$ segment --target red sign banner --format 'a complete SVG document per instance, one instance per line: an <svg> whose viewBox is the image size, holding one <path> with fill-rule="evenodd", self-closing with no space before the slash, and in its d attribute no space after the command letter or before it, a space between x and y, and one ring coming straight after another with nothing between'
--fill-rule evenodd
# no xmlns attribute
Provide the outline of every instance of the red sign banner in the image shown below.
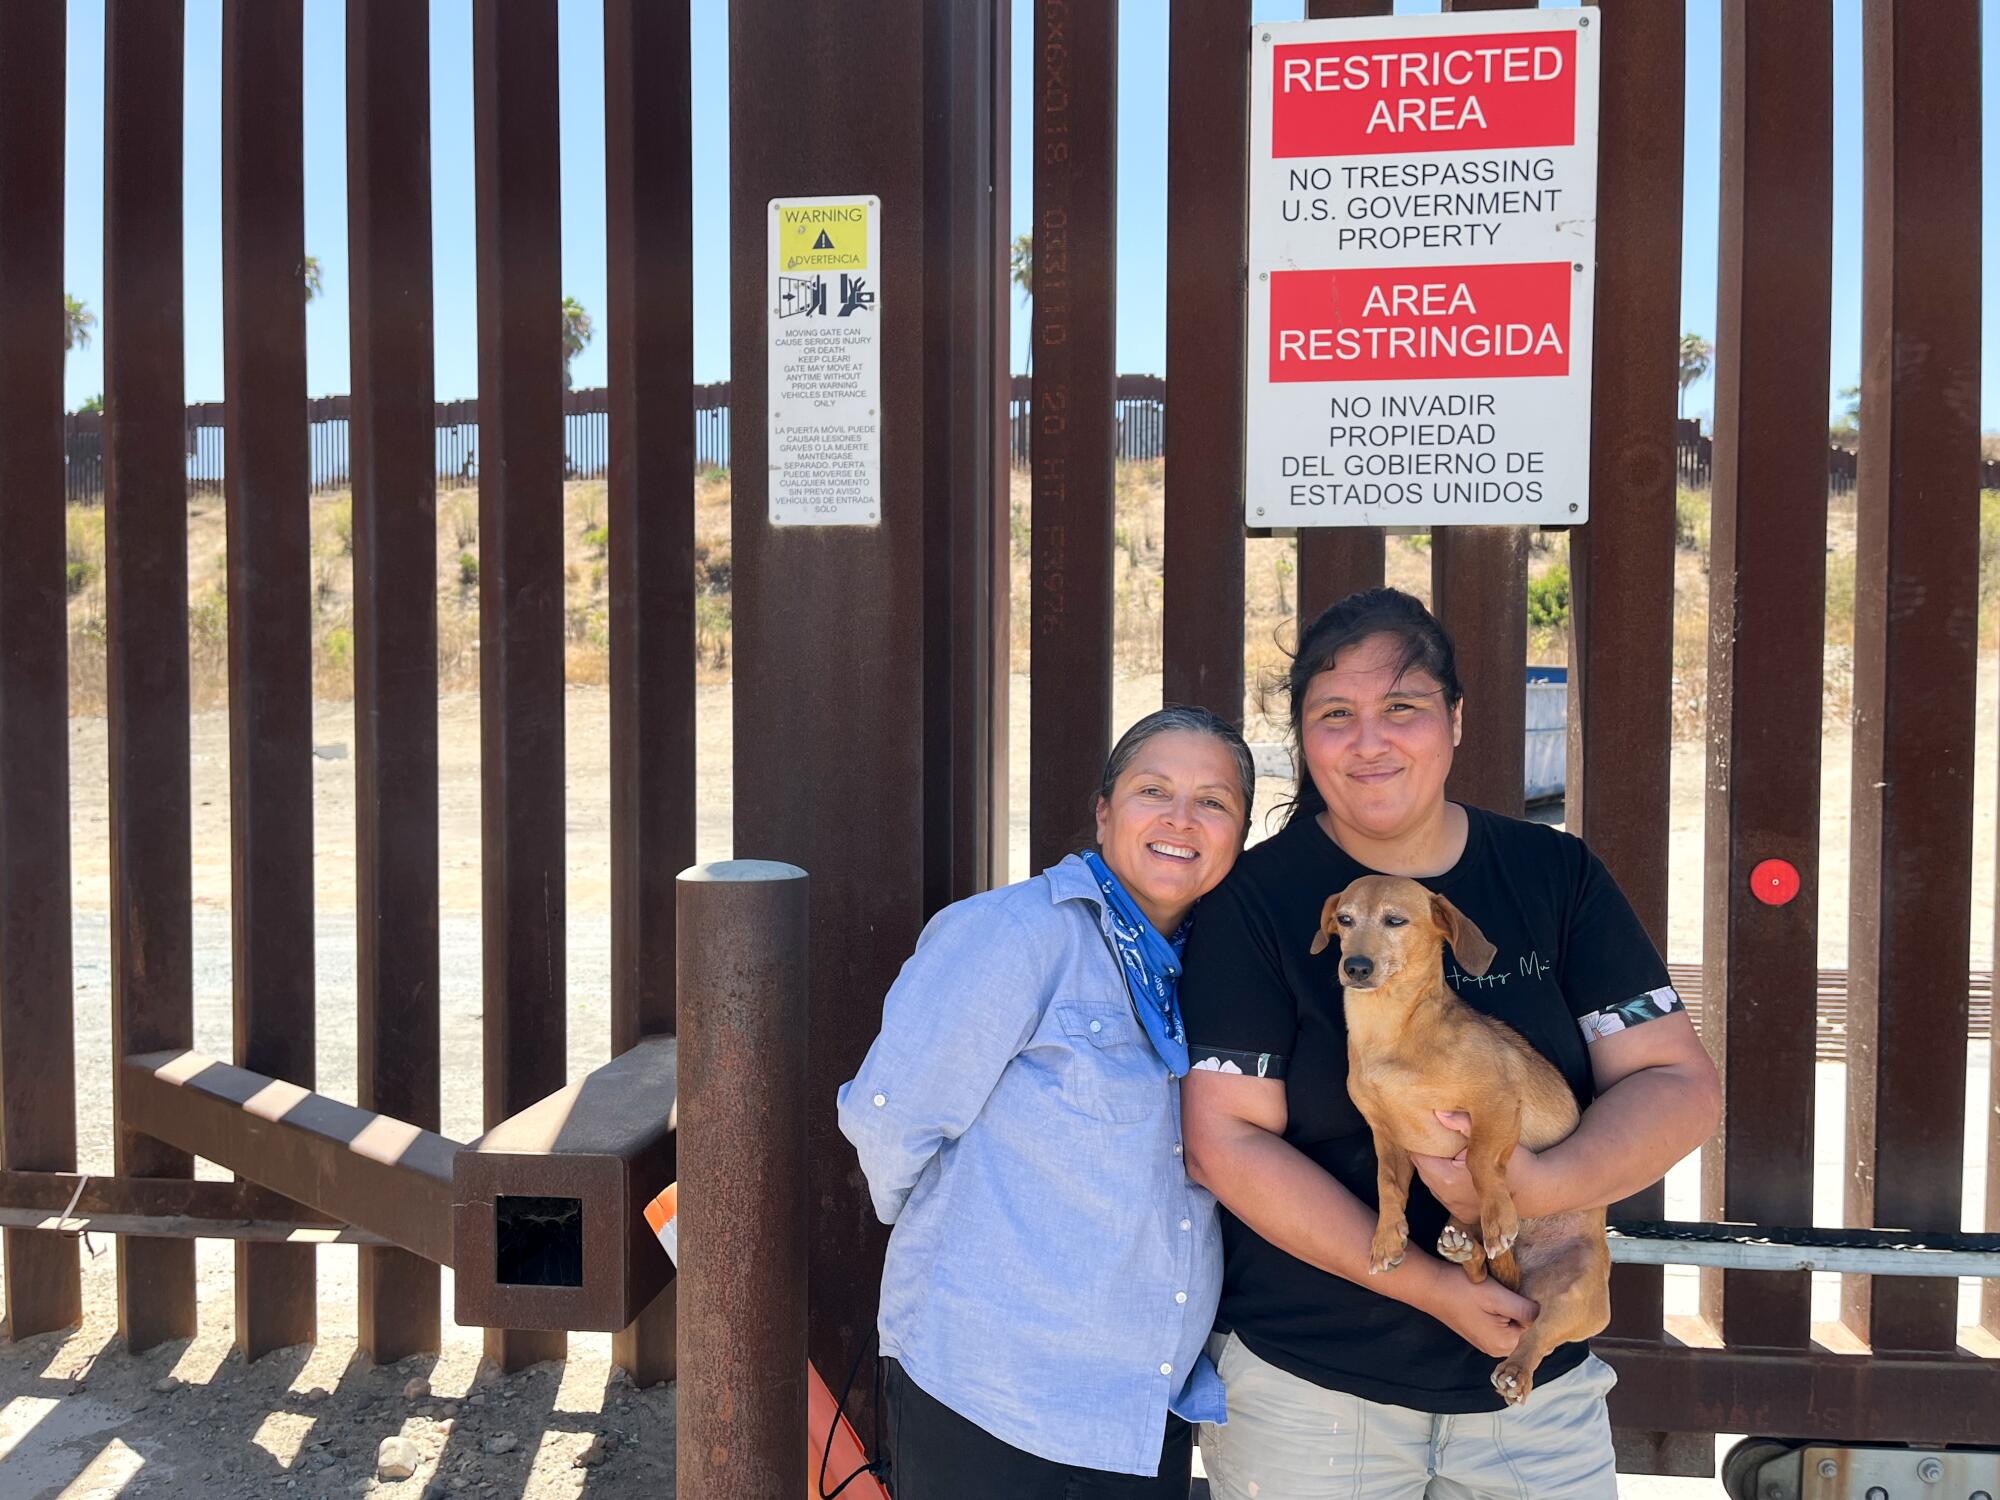
<svg viewBox="0 0 2000 1500"><path fill-rule="evenodd" d="M1272 382L1471 379L1566 375L1570 370L1572 267L1568 262L1275 271L1270 273L1269 378Z"/></svg>
<svg viewBox="0 0 2000 1500"><path fill-rule="evenodd" d="M1576 142L1576 35L1565 30L1352 42L1324 42L1278 46L1273 49L1272 155L1281 158L1568 146Z"/></svg>

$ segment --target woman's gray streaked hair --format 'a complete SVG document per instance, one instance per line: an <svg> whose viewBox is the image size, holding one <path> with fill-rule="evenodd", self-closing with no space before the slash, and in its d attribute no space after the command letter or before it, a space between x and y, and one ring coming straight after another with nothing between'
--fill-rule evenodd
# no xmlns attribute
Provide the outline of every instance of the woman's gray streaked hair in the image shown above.
<svg viewBox="0 0 2000 1500"><path fill-rule="evenodd" d="M1127 770L1144 744L1159 734L1178 731L1205 734L1218 739L1230 750L1235 761L1243 797L1243 826L1246 836L1250 828L1256 776L1254 758L1241 732L1232 724L1202 706L1172 705L1148 714L1132 724L1116 742L1107 760L1101 783L1092 803L1110 799L1119 777Z"/></svg>

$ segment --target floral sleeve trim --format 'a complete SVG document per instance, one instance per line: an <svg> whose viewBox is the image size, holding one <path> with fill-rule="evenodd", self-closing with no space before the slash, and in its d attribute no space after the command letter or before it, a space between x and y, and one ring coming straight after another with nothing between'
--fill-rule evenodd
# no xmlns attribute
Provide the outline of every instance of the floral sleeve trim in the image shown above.
<svg viewBox="0 0 2000 1500"><path fill-rule="evenodd" d="M1685 1009L1683 1002L1671 985L1658 988L1608 1007L1590 1012L1579 1018L1579 1025L1588 1044L1625 1030Z"/></svg>
<svg viewBox="0 0 2000 1500"><path fill-rule="evenodd" d="M1238 1051L1195 1044L1191 1046L1191 1069L1282 1080L1286 1075L1289 1058L1285 1055L1266 1052Z"/></svg>

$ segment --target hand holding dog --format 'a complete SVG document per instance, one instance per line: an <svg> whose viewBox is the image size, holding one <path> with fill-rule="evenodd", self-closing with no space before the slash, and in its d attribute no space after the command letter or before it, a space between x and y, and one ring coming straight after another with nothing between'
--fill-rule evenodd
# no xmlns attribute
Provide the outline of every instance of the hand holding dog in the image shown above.
<svg viewBox="0 0 2000 1500"><path fill-rule="evenodd" d="M1479 1195L1466 1164L1466 1153L1462 1151L1450 1158L1411 1153L1411 1160L1428 1189L1438 1202L1462 1222L1477 1223L1480 1215ZM1515 1147L1504 1174L1519 1215L1525 1219L1560 1211L1565 1206L1549 1201L1554 1175L1537 1153L1524 1146ZM1470 1116L1463 1111L1433 1111L1441 1125L1469 1139L1471 1130Z"/></svg>
<svg viewBox="0 0 2000 1500"><path fill-rule="evenodd" d="M1475 1284L1461 1274L1456 1266L1443 1265L1438 1298L1425 1309L1482 1352L1499 1359L1512 1355L1526 1329L1540 1313L1536 1303L1515 1293L1493 1277Z"/></svg>

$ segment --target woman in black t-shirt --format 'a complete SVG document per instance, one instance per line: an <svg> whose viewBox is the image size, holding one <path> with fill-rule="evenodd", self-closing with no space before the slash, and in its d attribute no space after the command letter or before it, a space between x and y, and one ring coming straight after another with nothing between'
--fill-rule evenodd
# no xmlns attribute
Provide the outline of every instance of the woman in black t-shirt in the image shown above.
<svg viewBox="0 0 2000 1500"><path fill-rule="evenodd" d="M1347 1045L1335 949L1309 953L1324 899L1367 872L1411 876L1448 896L1497 948L1485 975L1466 975L1447 951L1444 974L1463 1000L1517 1028L1564 1075L1585 1111L1575 1134L1541 1154L1518 1148L1507 1173L1522 1218L1610 1203L1653 1183L1712 1132L1720 1109L1715 1072L1644 929L1598 858L1569 834L1446 801L1443 790L1460 732L1462 699L1450 638L1414 597L1381 588L1349 597L1308 628L1290 672L1291 723L1302 767L1296 803L1282 832L1245 854L1205 906L1186 956L1181 998L1194 1067L1183 1086L1187 1168L1223 1205L1225 1276L1215 1352L1228 1389L1229 1425L1202 1431L1203 1458L1217 1500L1531 1495L1546 1500L1616 1493L1605 1396L1614 1377L1579 1343L1551 1352L1527 1404L1506 1409L1487 1381L1494 1360L1509 1354L1535 1307L1492 1279L1480 1284L1429 1252L1450 1212L1476 1221L1479 1208L1462 1161L1421 1157L1408 1211L1411 1247L1399 1269L1370 1276L1376 1168L1370 1131L1346 1092Z"/></svg>

